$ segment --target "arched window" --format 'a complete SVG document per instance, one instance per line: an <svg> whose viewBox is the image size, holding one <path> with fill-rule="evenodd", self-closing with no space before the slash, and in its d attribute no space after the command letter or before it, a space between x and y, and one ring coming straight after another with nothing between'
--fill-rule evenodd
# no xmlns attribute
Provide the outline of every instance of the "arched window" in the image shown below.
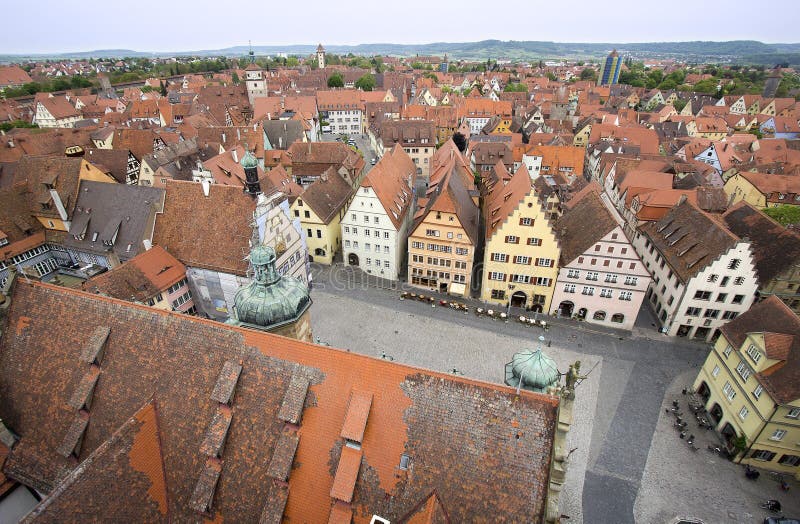
<svg viewBox="0 0 800 524"><path fill-rule="evenodd" d="M611 317L611 322L618 323L622 323L624 320L624 315L619 313L615 314Z"/></svg>
<svg viewBox="0 0 800 524"><path fill-rule="evenodd" d="M606 312L602 311L598 311L594 313L593 318L594 320L599 321L604 321L606 317Z"/></svg>

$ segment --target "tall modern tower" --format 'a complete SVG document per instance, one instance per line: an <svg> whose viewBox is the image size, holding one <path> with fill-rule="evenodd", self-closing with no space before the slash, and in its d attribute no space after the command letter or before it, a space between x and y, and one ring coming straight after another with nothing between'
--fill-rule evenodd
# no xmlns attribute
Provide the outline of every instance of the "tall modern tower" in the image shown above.
<svg viewBox="0 0 800 524"><path fill-rule="evenodd" d="M619 55L616 50L613 50L607 57L601 69L598 81L598 85L606 85L617 84L622 63L622 59Z"/></svg>

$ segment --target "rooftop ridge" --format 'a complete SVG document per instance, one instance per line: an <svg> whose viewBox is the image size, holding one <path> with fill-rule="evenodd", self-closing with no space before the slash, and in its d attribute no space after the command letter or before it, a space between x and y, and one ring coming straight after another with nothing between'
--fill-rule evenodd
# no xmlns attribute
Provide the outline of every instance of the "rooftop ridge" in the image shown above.
<svg viewBox="0 0 800 524"><path fill-rule="evenodd" d="M299 345L312 347L316 350L336 352L349 355L349 358L374 362L381 362L388 366L392 366L407 370L409 374L423 372L429 376L469 385L509 392L516 392L515 388L480 380L442 372L398 362L388 362L378 357L356 353L349 350L299 341L279 335L237 326L222 324L214 320L197 317L191 317L191 321L206 324L217 329L234 331L246 335L262 338L269 338L276 337L292 342L288 346ZM27 282L23 281L17 281L17 287L23 286L38 287L52 291L68 294L81 296L85 298L102 301L150 312L154 314L166 317L170 316L186 320L188 316L179 312L164 310L101 295L97 295L89 292L36 281ZM557 397L526 391L520 394L557 406L559 402Z"/></svg>

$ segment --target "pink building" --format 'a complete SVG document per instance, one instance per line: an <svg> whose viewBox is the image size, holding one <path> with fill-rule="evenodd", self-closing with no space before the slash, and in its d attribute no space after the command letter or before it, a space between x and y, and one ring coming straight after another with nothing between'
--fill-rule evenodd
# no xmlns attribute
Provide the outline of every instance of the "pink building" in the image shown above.
<svg viewBox="0 0 800 524"><path fill-rule="evenodd" d="M561 264L549 313L572 317L592 323L629 330L633 327L651 278L625 233L621 224L607 208L601 199L598 186L592 183L568 202L568 209L556 223L555 228L561 248Z"/></svg>

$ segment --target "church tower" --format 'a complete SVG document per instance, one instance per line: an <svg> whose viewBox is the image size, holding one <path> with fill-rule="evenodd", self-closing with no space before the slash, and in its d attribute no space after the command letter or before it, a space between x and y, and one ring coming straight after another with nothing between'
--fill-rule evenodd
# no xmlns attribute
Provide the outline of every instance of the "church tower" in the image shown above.
<svg viewBox="0 0 800 524"><path fill-rule="evenodd" d="M246 82L246 86L249 100L251 107L254 106L254 99L258 97L266 97L267 95L266 81L264 79L262 70L256 65L254 52L251 47L249 54L249 65L245 68Z"/></svg>
<svg viewBox="0 0 800 524"><path fill-rule="evenodd" d="M325 67L325 51L321 43L318 46L316 53L317 55L317 60L319 69L324 69Z"/></svg>
<svg viewBox="0 0 800 524"><path fill-rule="evenodd" d="M240 162L245 174L245 192L255 197L262 192L258 176L258 162L253 153L245 148L245 153Z"/></svg>

